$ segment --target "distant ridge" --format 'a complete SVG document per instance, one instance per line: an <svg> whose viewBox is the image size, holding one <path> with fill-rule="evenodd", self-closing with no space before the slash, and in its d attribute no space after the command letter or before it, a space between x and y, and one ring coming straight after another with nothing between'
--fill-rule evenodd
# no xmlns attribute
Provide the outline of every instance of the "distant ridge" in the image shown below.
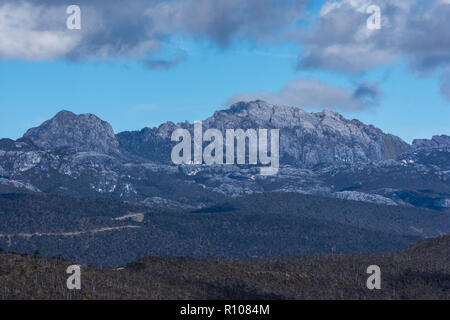
<svg viewBox="0 0 450 320"><path fill-rule="evenodd" d="M296 107L272 105L259 100L252 102L241 102L234 104L227 109L215 112L213 116L203 121L203 129L214 128L224 131L228 129L256 129L260 128L273 129L280 129L280 151L281 163L301 167L309 168L319 165L342 163L346 164L394 159L401 154L410 150L410 146L398 137L384 133L379 129L356 120L348 120L339 114L328 110L318 113L310 113ZM146 128L140 131L124 132L117 135L121 148L133 154L155 161L167 162L170 158L163 153L169 151L163 148L159 157L154 154L159 146L170 145L170 133L177 128L185 128L193 131L193 125L187 122L176 124L168 122L157 128Z"/></svg>

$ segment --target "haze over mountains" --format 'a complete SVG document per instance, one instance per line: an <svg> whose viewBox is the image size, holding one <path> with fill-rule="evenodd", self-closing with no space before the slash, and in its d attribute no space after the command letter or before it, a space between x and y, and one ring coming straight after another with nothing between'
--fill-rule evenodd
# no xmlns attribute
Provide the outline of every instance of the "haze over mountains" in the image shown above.
<svg viewBox="0 0 450 320"><path fill-rule="evenodd" d="M29 253L37 252L45 256L62 256L77 262L107 266L120 266L144 256L176 256L244 258L290 256L321 253L385 252L399 250L422 239L450 233L450 137L438 136L430 140L417 140L411 145L374 127L327 110L319 113L309 113L294 107L270 105L262 101L237 103L203 121L203 129L280 129L280 170L276 176L262 176L257 165L173 165L170 158L172 147L171 134L177 127L193 131L193 124L187 122L176 124L168 122L157 128L145 128L140 131L115 133L108 123L91 114L76 115L68 111L62 111L39 127L28 130L18 141L0 139L0 247L6 251Z"/></svg>

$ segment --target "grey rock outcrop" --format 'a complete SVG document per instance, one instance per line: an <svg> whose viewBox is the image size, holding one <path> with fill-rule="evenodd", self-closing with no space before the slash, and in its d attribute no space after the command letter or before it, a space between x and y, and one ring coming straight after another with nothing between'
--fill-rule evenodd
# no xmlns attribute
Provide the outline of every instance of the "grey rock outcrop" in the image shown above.
<svg viewBox="0 0 450 320"><path fill-rule="evenodd" d="M295 107L272 105L262 101L257 101L248 103L241 102L232 106L227 110L217 112L210 118L205 121L205 126L222 129L231 128L257 128L280 129L280 151L281 163L302 167L310 168L318 165L342 163L352 164L354 163L394 159L400 154L409 150L409 145L397 137L385 134L380 130L372 126L364 124L356 120L347 120L339 114L328 110L318 113L310 113Z"/></svg>
<svg viewBox="0 0 450 320"><path fill-rule="evenodd" d="M39 127L28 130L24 137L16 141L5 139L0 139L0 174L2 189L19 186L16 182L28 184L43 192L80 196L103 196L145 205L154 208L195 208L231 198L254 193L277 192L301 193L388 205L414 206L442 210L447 209L450 192L450 147L414 148L397 137L384 133L379 129L356 120L349 120L329 110L317 113L311 113L295 107L271 105L261 101L238 103L225 110L217 111L214 115L203 121L203 129L216 128L224 133L226 129L280 129L280 169L275 176L260 176L259 165L174 165L169 157L174 143L170 140L172 132L179 127L193 132L193 124L186 122L176 124L167 122L156 128L145 128L141 131L123 132L115 136L111 125L90 114L76 115L67 111L62 111ZM435 140L440 147L446 141L444 136Z"/></svg>
<svg viewBox="0 0 450 320"><path fill-rule="evenodd" d="M203 129L213 128L218 129L225 133L225 129L280 129L280 156L281 164L305 168L311 168L319 165L338 164L343 163L347 164L394 159L401 154L410 150L410 146L399 138L395 136L383 133L380 129L364 124L357 120L348 120L340 115L329 110L318 113L310 113L296 107L272 105L262 101L236 103L228 109L216 112L213 116L203 121ZM185 128L193 132L193 125L186 122L175 125L169 122L157 128L147 128L139 132L126 132L118 135L121 146L125 146L127 151L147 158L153 161L169 161L171 145L169 129ZM155 149L159 150L158 157L155 156Z"/></svg>
<svg viewBox="0 0 450 320"><path fill-rule="evenodd" d="M61 111L52 119L45 122L40 126L35 128L29 129L23 137L32 140L34 144L42 148L51 149L66 147L74 148L78 151L92 151L102 153L113 153L118 152L118 143L113 130L110 124L91 114L85 114L77 115L68 111Z"/></svg>
<svg viewBox="0 0 450 320"><path fill-rule="evenodd" d="M434 136L433 136L431 140L429 139L418 139L414 140L412 144L414 148L435 148L450 147L450 136L444 135L436 136L438 135Z"/></svg>

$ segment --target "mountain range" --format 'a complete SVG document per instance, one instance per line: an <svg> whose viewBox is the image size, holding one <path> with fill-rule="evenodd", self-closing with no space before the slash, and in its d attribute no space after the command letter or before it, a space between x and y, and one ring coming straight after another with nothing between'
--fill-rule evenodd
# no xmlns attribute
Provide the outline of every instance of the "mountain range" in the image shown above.
<svg viewBox="0 0 450 320"><path fill-rule="evenodd" d="M383 204L422 207L439 210L450 208L450 158L449 154L450 136L434 136L432 140L415 140L411 146L398 137L384 133L379 129L356 120L348 120L338 114L328 110L318 113L309 113L295 107L270 105L262 101L236 103L228 109L216 112L213 116L203 121L203 129L216 128L223 132L227 129L280 129L280 172L274 177L259 176L256 166L218 165L214 166L198 165L173 166L170 156L175 143L171 141L171 133L179 127L193 132L193 124L187 122L175 124L169 121L156 128L145 128L140 131L115 133L110 124L91 114L76 115L68 111L62 111L38 127L30 129L17 141L6 139L0 140L0 184L49 193L82 196L99 196L152 206L194 208L205 207L224 197L234 197L263 192L292 192Z"/></svg>
<svg viewBox="0 0 450 320"><path fill-rule="evenodd" d="M203 129L280 129L280 169L275 176L263 176L256 165L210 165L192 164L174 165L171 161L171 151L176 142L171 142L171 134L176 129L183 128L193 133L194 125L188 122L178 123L167 122L158 127L115 134L110 124L91 114L76 115L68 111L62 111L38 127L29 129L19 140L1 139L0 144L0 247L5 251L25 253L39 252L42 256L59 256L82 263L116 267L146 256L178 256L239 258L293 256L322 253L390 252L403 249L420 240L450 233L450 137L445 135L416 140L411 144L357 120L349 120L329 110L313 114L294 107L272 105L262 101L237 103L203 121Z"/></svg>

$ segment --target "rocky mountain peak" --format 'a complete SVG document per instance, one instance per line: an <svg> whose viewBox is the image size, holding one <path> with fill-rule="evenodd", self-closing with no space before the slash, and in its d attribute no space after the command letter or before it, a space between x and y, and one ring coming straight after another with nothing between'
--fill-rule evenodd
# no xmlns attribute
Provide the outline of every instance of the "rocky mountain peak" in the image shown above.
<svg viewBox="0 0 450 320"><path fill-rule="evenodd" d="M54 117L55 120L63 121L67 121L67 120L76 118L77 116L77 115L70 111L66 110L61 110L61 111L57 113Z"/></svg>
<svg viewBox="0 0 450 320"><path fill-rule="evenodd" d="M280 129L280 158L282 164L311 168L320 165L343 163L348 164L393 159L410 149L409 145L397 137L383 133L380 129L352 120L348 120L338 113L328 110L316 113L307 112L297 107L274 105L258 100L250 102L238 102L227 109L215 112L214 115L203 121L203 129L216 128L224 132L228 129ZM170 151L173 144L170 140L171 133L178 128L192 130L193 125L187 122L175 124L169 121L156 128L135 132L127 132L115 135L110 125L92 114L76 115L68 111L61 111L55 117L36 128L31 129L23 136L33 141L39 147L48 149L64 147L72 147L79 151L93 151L103 153L115 153L119 150L155 161L166 162L170 160Z"/></svg>
<svg viewBox="0 0 450 320"><path fill-rule="evenodd" d="M228 109L216 112L214 116L208 120L220 121L222 119L234 120L234 122L251 122L258 125L263 125L280 129L297 127L318 128L322 125L335 126L339 126L343 124L350 125L350 121L346 119L341 115L328 109L324 109L322 112L314 113L307 112L298 107L279 105L273 105L261 100L247 102L238 102L234 104Z"/></svg>
<svg viewBox="0 0 450 320"><path fill-rule="evenodd" d="M257 100L255 101L247 102L243 102L243 101L235 103L229 107L229 111L234 114L238 114L243 112L247 112L251 109L259 108L262 109L269 109L272 107L266 102L261 100Z"/></svg>
<svg viewBox="0 0 450 320"><path fill-rule="evenodd" d="M321 112L315 113L307 112L298 107L277 105L273 105L261 100L234 103L230 108L216 112L213 116L203 122L204 128L216 128L220 130L241 128L246 129L280 129L280 150L282 163L303 167L313 167L320 164L326 164L367 162L394 159L410 149L409 145L398 137L384 133L379 129L356 120L348 120L338 113L326 109Z"/></svg>
<svg viewBox="0 0 450 320"><path fill-rule="evenodd" d="M417 139L413 141L413 147L418 148L435 148L450 147L450 136L444 135L436 136L438 135L434 136L433 136L431 140L427 139Z"/></svg>
<svg viewBox="0 0 450 320"><path fill-rule="evenodd" d="M113 153L118 152L118 143L111 125L92 114L85 114L77 115L69 111L62 110L51 119L45 122L39 126L28 130L23 137L31 140L36 145L41 148L50 149L66 147L74 148L78 151L90 151L102 153Z"/></svg>

